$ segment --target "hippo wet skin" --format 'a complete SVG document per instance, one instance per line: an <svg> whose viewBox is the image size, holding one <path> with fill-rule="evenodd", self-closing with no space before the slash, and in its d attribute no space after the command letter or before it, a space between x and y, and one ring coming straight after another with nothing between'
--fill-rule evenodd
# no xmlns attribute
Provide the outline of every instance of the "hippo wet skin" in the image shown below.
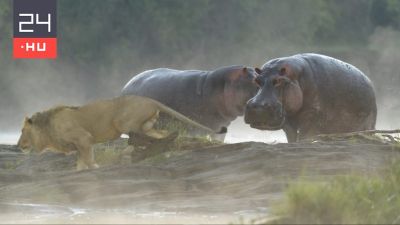
<svg viewBox="0 0 400 225"><path fill-rule="evenodd" d="M241 66L229 66L216 69L212 71L188 70L177 70L165 68L160 68L143 72L133 77L125 86L122 90L122 95L138 95L152 98L181 113L197 122L210 128L219 130L227 126L236 118L243 115L247 101L257 93L258 88L254 81L256 74L253 68ZM223 139L225 135L219 135L218 139Z"/></svg>
<svg viewBox="0 0 400 225"><path fill-rule="evenodd" d="M258 93L248 101L245 111L245 122L254 128L265 130L274 130L283 129L289 142L293 142L311 137L320 134L341 133L374 129L377 115L377 108L374 90L370 80L357 68L349 64L328 56L308 53L273 59L264 64L261 69L255 69L259 76L254 80L260 87Z"/></svg>

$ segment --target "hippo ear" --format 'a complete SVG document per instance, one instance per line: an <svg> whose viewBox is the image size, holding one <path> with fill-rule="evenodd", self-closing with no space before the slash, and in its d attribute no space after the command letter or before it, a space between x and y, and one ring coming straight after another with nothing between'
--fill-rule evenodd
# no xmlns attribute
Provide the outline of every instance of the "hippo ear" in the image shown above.
<svg viewBox="0 0 400 225"><path fill-rule="evenodd" d="M284 90L284 94L283 99L284 97L284 103L285 111L289 113L294 113L298 112L301 108L303 103L303 94L298 82L296 81L292 81L294 82L289 82L286 86Z"/></svg>
<svg viewBox="0 0 400 225"><path fill-rule="evenodd" d="M260 75L262 71L261 72L261 68L260 70L257 66L255 69L255 72L259 75Z"/></svg>
<svg viewBox="0 0 400 225"><path fill-rule="evenodd" d="M242 78L246 78L248 73L248 71L247 67L243 67L245 68L242 68L242 70L235 71L235 72L228 75L228 79L232 82L234 82L238 80L242 77Z"/></svg>
<svg viewBox="0 0 400 225"><path fill-rule="evenodd" d="M286 75L287 74L287 70L286 67L282 67L279 72L280 75Z"/></svg>

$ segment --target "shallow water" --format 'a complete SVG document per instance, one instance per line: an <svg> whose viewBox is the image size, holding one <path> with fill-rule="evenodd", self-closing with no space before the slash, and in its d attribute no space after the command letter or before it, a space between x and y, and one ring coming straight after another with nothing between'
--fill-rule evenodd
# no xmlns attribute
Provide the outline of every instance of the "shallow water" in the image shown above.
<svg viewBox="0 0 400 225"><path fill-rule="evenodd" d="M45 224L64 223L72 224L87 223L97 224L104 223L123 224L125 223L130 224L134 223L139 224L175 224L180 223L191 224L195 223L206 224L224 224L232 222L249 221L265 216L267 212L266 208L261 208L257 210L238 211L231 214L215 214L205 213L201 214L168 211L162 211L144 212L143 210L132 208L115 208L111 209L87 208L79 208L71 206L65 206L46 204L8 203L1 203L0 208L2 212L0 215L0 223L18 223L22 224L31 223Z"/></svg>

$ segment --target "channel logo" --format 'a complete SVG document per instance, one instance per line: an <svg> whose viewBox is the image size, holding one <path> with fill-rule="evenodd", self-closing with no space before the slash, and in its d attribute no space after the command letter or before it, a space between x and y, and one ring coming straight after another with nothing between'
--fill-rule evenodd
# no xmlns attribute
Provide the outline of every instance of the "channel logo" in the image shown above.
<svg viewBox="0 0 400 225"><path fill-rule="evenodd" d="M53 59L57 57L57 19L56 10L57 4L56 0L14 0L13 3L14 14L13 39L13 54L14 58L51 58Z"/></svg>

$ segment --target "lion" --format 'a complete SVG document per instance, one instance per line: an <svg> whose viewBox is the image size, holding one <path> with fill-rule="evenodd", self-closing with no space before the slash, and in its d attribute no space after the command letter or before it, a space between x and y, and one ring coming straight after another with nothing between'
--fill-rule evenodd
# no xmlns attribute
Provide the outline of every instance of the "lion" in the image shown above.
<svg viewBox="0 0 400 225"><path fill-rule="evenodd" d="M186 123L196 126L209 132L216 132L192 120L164 105L150 98L138 96L124 96L111 99L101 100L78 107L64 106L55 107L45 111L36 113L30 118L25 118L23 125L22 132L17 145L22 151L27 152L34 151L40 153L46 150L59 151L67 154L78 151L77 170L99 168L94 159L94 154L92 148L93 144L109 141L119 138L123 134L143 134L156 139L162 139L168 137L169 133L165 130L157 130L153 128L159 116L159 112L164 112ZM219 132L220 133L226 132L226 129Z"/></svg>

